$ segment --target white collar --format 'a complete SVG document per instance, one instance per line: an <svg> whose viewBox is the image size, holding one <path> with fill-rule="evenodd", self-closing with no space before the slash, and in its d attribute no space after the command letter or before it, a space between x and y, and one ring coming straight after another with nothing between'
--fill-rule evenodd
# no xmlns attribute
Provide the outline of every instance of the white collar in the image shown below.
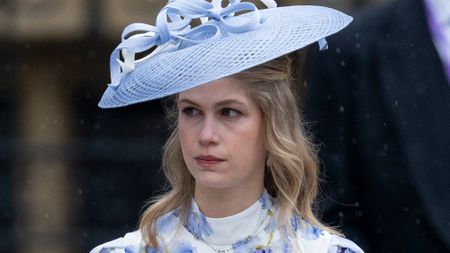
<svg viewBox="0 0 450 253"><path fill-rule="evenodd" d="M245 240L247 236L253 236L264 229L268 222L271 222L271 217L268 217L269 208L270 210L273 205L273 198L265 191L256 202L246 209L239 213L231 216L220 218L210 218L203 215L199 209L197 204L193 198L192 202L191 211L188 215L188 220L186 226L189 231L209 244L219 247L228 246L238 241Z"/></svg>

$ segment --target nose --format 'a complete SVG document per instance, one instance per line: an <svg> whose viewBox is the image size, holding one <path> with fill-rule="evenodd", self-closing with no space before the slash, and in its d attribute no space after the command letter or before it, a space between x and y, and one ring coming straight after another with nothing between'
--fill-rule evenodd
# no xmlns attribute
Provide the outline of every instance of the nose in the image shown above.
<svg viewBox="0 0 450 253"><path fill-rule="evenodd" d="M205 117L204 121L202 122L200 131L199 136L199 141L200 145L204 146L208 146L217 144L219 141L218 131L218 127L217 124L213 118L214 117Z"/></svg>

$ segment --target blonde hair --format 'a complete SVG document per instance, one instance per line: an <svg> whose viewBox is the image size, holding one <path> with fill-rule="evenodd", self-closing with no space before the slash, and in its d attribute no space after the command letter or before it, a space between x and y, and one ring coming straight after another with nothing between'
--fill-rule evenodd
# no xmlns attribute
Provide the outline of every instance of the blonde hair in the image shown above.
<svg viewBox="0 0 450 253"><path fill-rule="evenodd" d="M298 215L313 225L333 233L339 233L322 224L316 217L312 209L318 190L318 164L314 147L305 134L300 116L296 92L292 84L291 73L292 59L286 55L231 76L244 83L249 96L260 108L263 115L266 139L267 165L264 185L271 196L275 197L280 208L278 220L285 225L289 224L291 215ZM171 98L172 103L167 107L167 116L173 125L173 130L164 148L162 167L170 185L170 190L153 201L143 214L140 223L140 228L146 243L155 248L158 246L155 222L161 216L180 207L181 221L184 221L194 192L194 179L189 172L183 159L176 121L177 117L176 98Z"/></svg>

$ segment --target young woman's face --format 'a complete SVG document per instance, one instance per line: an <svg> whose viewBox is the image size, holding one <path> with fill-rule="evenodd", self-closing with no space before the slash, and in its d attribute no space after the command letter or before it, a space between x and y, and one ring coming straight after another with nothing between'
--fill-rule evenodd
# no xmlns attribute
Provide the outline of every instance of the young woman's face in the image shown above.
<svg viewBox="0 0 450 253"><path fill-rule="evenodd" d="M179 134L183 156L186 164L190 172L195 179L197 187L204 188L225 189L229 188L242 189L248 189L248 187L257 187L262 189L263 185L265 157L263 120L261 111L255 102L248 97L242 83L234 79L228 78L223 78L184 92L180 93L178 97L178 108L179 112L178 121Z"/></svg>

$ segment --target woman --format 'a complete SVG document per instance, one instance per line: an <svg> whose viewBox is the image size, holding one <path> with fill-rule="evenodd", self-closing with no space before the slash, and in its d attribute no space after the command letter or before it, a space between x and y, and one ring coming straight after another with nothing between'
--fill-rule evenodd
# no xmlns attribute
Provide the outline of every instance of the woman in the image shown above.
<svg viewBox="0 0 450 253"><path fill-rule="evenodd" d="M101 107L117 107L161 97L169 96L168 115L173 124L173 131L164 148L163 167L171 187L169 191L154 201L141 217L140 229L123 237L96 247L92 252L289 252L363 252L354 243L338 236L334 230L325 226L318 221L311 209L317 190L317 163L313 149L302 131L295 93L291 86L291 60L285 54L317 41L323 46L323 38L340 30L350 22L351 18L339 12L321 7L302 6L277 8L274 1L263 1L270 9L260 11L251 3L231 1L223 8L220 1L188 0L175 0L168 3L158 15L156 27L142 24L134 24L125 29L121 43L112 54L111 61L112 82L99 103ZM146 51L155 45L159 46L148 56L135 61L135 53ZM202 24L192 30L188 25L193 18L201 18Z"/></svg>

